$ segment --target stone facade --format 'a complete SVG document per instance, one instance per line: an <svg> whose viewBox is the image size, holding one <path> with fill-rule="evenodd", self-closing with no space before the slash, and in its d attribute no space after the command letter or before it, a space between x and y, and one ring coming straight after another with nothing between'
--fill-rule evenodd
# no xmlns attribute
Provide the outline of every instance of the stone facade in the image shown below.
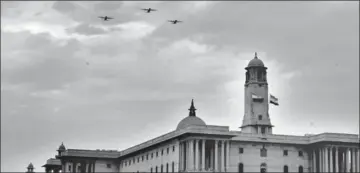
<svg viewBox="0 0 360 173"><path fill-rule="evenodd" d="M241 131L230 131L228 126L208 125L196 115L193 100L191 104L189 116L184 118L175 130L166 134L122 151L94 150L82 150L68 149L62 144L59 148L56 158L61 161L62 172L79 172L83 173L102 172L151 172L155 173L182 172L360 172L359 135L353 134L325 133L313 135L296 136L272 134L272 126L268 112L269 105L268 100L268 86L266 78L266 68L263 62L255 56L246 68L245 95L245 112Z"/></svg>

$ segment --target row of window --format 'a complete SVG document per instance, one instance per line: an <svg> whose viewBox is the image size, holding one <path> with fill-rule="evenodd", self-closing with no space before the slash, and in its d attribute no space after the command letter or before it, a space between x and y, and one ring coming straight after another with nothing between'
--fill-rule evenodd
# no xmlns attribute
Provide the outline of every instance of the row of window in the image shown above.
<svg viewBox="0 0 360 173"><path fill-rule="evenodd" d="M155 170L155 173L158 173L158 166L156 166L154 171L152 167L150 168L150 172L153 173ZM175 172L175 164L176 163L172 162L172 166L171 171L173 173ZM170 164L166 163L166 173L169 173L169 165ZM163 173L164 169L163 171L163 165L161 165L160 168L160 173Z"/></svg>
<svg viewBox="0 0 360 173"><path fill-rule="evenodd" d="M267 150L265 148L261 148L260 151L261 158L262 157L266 157L267 155ZM288 150L283 150L283 156L288 156ZM244 153L244 148L239 148L239 152L240 154ZM303 151L299 151L298 154L299 157L303 157Z"/></svg>
<svg viewBox="0 0 360 173"><path fill-rule="evenodd" d="M136 159L138 164L141 161L139 160L144 161L144 159L149 160L149 153L145 154L147 155L138 156L137 158L135 157L126 161L124 161L124 166L128 166L129 164L129 167L132 163L135 164ZM159 151L157 151L153 153L150 154L150 159L153 159L154 155L154 153L155 153L155 157L158 157L159 155ZM170 147L167 147L166 152L168 155L170 151ZM172 152L175 152L175 146L172 146ZM161 156L164 155L164 149L162 149L161 152Z"/></svg>
<svg viewBox="0 0 360 173"><path fill-rule="evenodd" d="M244 173L244 167L243 163L239 163L238 172L240 173ZM263 166L267 164L262 164L260 168L260 172L262 173L266 173L267 172L266 170L266 166ZM289 167L286 165L284 165L283 170L284 173L288 173L289 171ZM298 169L298 173L303 173L303 166L299 166Z"/></svg>

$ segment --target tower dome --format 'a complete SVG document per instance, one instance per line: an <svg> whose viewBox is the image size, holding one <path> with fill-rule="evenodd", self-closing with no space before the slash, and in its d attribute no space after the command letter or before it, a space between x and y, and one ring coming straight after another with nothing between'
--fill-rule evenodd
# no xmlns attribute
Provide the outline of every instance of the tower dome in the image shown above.
<svg viewBox="0 0 360 173"><path fill-rule="evenodd" d="M59 151L65 151L66 149L63 143L59 146L58 152Z"/></svg>
<svg viewBox="0 0 360 173"><path fill-rule="evenodd" d="M27 168L30 169L34 169L34 167L32 163L30 163Z"/></svg>
<svg viewBox="0 0 360 173"><path fill-rule="evenodd" d="M264 64L262 60L258 59L257 54L255 51L255 55L254 59L253 59L249 62L247 67L264 67Z"/></svg>
<svg viewBox="0 0 360 173"><path fill-rule="evenodd" d="M190 126L206 126L206 124L201 118L197 117L196 116L196 112L195 112L196 110L194 106L193 99L191 105L191 106L189 110L190 112L189 111L189 116L184 118L184 119L180 121L177 127L177 130L183 129Z"/></svg>

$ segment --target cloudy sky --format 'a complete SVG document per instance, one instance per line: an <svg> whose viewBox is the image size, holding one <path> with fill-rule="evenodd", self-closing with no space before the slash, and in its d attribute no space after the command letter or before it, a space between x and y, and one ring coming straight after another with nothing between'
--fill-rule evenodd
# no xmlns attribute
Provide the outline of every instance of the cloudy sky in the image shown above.
<svg viewBox="0 0 360 173"><path fill-rule="evenodd" d="M25 171L25 167L32 161L39 172L47 159L54 156L59 145L63 142L67 148L96 149L123 149L174 130L181 119L187 116L191 100L195 97L196 114L208 124L229 126L236 131L242 122L244 99L245 67L256 51L268 68L269 92L278 97L280 106L271 106L269 110L275 133L294 135L329 132L359 134L359 2L148 2L1 2L1 171ZM157 12L148 14L138 9L147 7L156 8ZM98 15L108 15L116 18L106 22L99 20ZM173 25L165 21L174 19L183 20L181 24Z"/></svg>

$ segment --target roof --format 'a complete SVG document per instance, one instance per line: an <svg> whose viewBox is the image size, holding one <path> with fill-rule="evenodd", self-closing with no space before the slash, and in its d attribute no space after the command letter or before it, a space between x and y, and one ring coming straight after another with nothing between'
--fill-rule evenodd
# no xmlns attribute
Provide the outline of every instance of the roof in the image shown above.
<svg viewBox="0 0 360 173"><path fill-rule="evenodd" d="M46 164L41 167L50 166L61 166L61 161L62 160L58 159L51 158L47 160Z"/></svg>

